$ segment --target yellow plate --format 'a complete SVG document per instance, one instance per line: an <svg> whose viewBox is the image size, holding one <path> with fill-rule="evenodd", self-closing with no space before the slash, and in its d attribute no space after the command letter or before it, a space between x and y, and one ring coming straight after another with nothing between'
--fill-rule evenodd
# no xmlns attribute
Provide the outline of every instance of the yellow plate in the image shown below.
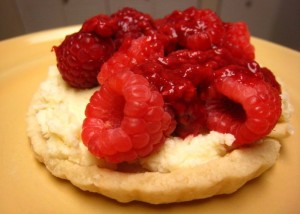
<svg viewBox="0 0 300 214"><path fill-rule="evenodd" d="M125 213L141 213L145 214L154 212L173 213L246 213L295 213L300 211L300 150L299 119L300 96L298 94L300 90L299 78L300 66L300 53L269 42L255 38L251 39L256 48L257 61L268 67L281 79L285 82L295 111L292 120L296 133L284 141L280 157L275 166L260 177L250 182L236 193L225 196L219 196L208 199L185 203L154 206L137 202L126 204L119 203L96 194L81 191L66 181L58 179L50 174L43 165L36 161L31 150L26 133L25 115L31 98L41 81L45 79L49 65L55 64L55 56L51 51L52 45L58 45L66 35L79 30L78 26L50 30L27 35L0 42L0 114L1 118L0 127L0 189L1 193L0 200L0 213Z"/></svg>

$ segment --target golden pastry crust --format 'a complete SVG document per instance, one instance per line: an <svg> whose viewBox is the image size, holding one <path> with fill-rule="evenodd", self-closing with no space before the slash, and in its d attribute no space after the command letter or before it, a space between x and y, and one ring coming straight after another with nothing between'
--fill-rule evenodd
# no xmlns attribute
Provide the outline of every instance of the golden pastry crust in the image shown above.
<svg viewBox="0 0 300 214"><path fill-rule="evenodd" d="M179 169L165 173L144 171L140 172L122 172L105 165L103 161L95 159L80 142L72 146L72 153L75 157L67 157L63 155L57 154L51 143L58 143L63 142L61 138L57 138L57 141L50 140L43 132L37 116L39 109L46 108L43 104L43 97L40 88L35 95L29 109L27 117L28 133L33 150L38 160L44 163L48 170L54 175L60 178L69 180L73 184L83 190L99 193L106 196L121 202L141 201L153 204L158 204L180 202L206 198L216 195L233 193L241 187L247 182L257 177L274 165L279 155L280 147L279 141L272 138L266 138L260 142L244 148L238 149L228 153L224 156L204 163L199 166Z"/></svg>

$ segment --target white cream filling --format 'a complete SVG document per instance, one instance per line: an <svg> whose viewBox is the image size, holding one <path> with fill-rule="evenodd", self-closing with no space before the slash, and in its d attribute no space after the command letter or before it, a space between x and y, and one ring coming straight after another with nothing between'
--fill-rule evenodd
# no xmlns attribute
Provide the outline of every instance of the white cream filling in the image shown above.
<svg viewBox="0 0 300 214"><path fill-rule="evenodd" d="M42 133L46 140L47 146L47 152L49 156L62 159L67 159L82 165L91 165L95 164L103 166L104 162L93 157L88 151L81 141L81 130L82 122L85 117L84 112L89 99L96 89L83 90L79 90L69 87L61 78L56 66L50 66L47 80L42 83L40 87L40 98L39 102L35 104L36 116ZM159 152L153 154L146 158L140 160L140 164L145 168L151 171L168 172L183 168L196 166L214 159L221 158L226 154L226 146L230 146L234 140L234 136L230 134L223 134L213 131L206 135L199 135L194 137L190 136L183 140L176 137L169 138ZM283 113L280 121L287 121L290 116L291 108L289 103L287 94L283 93ZM292 129L286 127L278 132L278 128L271 133L276 137L281 137Z"/></svg>

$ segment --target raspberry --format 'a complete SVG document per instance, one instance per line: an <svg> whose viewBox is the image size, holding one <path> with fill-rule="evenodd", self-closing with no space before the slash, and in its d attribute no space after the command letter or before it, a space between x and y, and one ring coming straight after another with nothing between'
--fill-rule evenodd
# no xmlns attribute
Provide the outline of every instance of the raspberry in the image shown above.
<svg viewBox="0 0 300 214"><path fill-rule="evenodd" d="M109 16L103 14L99 14L90 18L84 22L80 30L81 32L94 33L103 38L104 37L111 37L115 33L115 29L113 27L111 19Z"/></svg>
<svg viewBox="0 0 300 214"><path fill-rule="evenodd" d="M234 65L222 68L214 73L214 80L212 86L216 93L206 103L207 107L208 117L207 121L209 129L224 133L231 133L236 137L235 146L253 143L268 134L275 126L281 114L281 98L278 90L270 84L244 67Z"/></svg>
<svg viewBox="0 0 300 214"><path fill-rule="evenodd" d="M161 20L156 20L157 26L159 32L165 34L169 37L171 43L177 43L182 47L195 50L207 50L215 47L220 45L222 41L224 34L224 27L222 22L218 16L212 11L207 9L205 10L199 10L193 7L191 7L181 12L177 11L173 12L173 13Z"/></svg>
<svg viewBox="0 0 300 214"><path fill-rule="evenodd" d="M110 162L120 163L121 162L134 160L140 157L144 157L159 148L167 136L171 134L172 130L170 114L164 110L164 102L162 97L157 91L152 89L147 80L142 76L129 71L124 71L113 75L105 82L99 90L95 92L86 108L86 118L83 123L82 134L82 138L84 143L89 149L91 153L98 157L103 158Z"/></svg>
<svg viewBox="0 0 300 214"><path fill-rule="evenodd" d="M168 40L166 47L166 52L169 53L175 50L182 49L203 50L201 51L219 48L223 48L228 49L235 58L241 58L242 60L253 61L254 59L254 48L250 42L250 33L246 24L242 22L230 23L225 23L218 17L216 13L207 9L201 10L191 7L183 11L175 11L162 19L159 19L155 21L159 33L167 36Z"/></svg>
<svg viewBox="0 0 300 214"><path fill-rule="evenodd" d="M143 36L139 38L132 40L127 40L113 56L105 63L104 63L98 76L99 83L104 83L104 81L114 73L122 72L125 70L130 70L134 66L150 60L159 58L159 57L163 56L163 46L156 36Z"/></svg>
<svg viewBox="0 0 300 214"><path fill-rule="evenodd" d="M111 39L107 38L100 38L92 33L79 32L66 36L65 40L57 47L52 47L55 52L57 61L57 66L61 74L63 79L70 85L76 88L90 88L98 85L97 76L102 65L112 54L114 51L114 46Z"/></svg>
<svg viewBox="0 0 300 214"><path fill-rule="evenodd" d="M223 46L223 47L228 49L232 54L234 56L238 58L242 58L250 61L254 60L255 56L254 51L254 47L251 45L250 40L250 33L248 29L247 24L242 22L237 22L235 23L224 23L225 31Z"/></svg>
<svg viewBox="0 0 300 214"><path fill-rule="evenodd" d="M150 15L143 13L132 8L126 7L109 16L103 14L99 14L90 18L84 22L80 31L85 32L91 32L96 34L101 37L110 37L114 42L116 49L117 49L122 45L124 41L138 38L142 36L147 36L154 35L157 30L154 21Z"/></svg>
<svg viewBox="0 0 300 214"><path fill-rule="evenodd" d="M249 70L256 76L262 79L266 82L270 84L273 87L278 90L279 93L281 93L281 87L279 83L277 81L274 75L269 69L264 67L262 69L257 62L253 61L254 62L249 62L246 64L248 69Z"/></svg>
<svg viewBox="0 0 300 214"><path fill-rule="evenodd" d="M154 21L150 15L143 13L132 8L126 7L122 9L111 15L112 22L115 30L114 39L117 48L121 46L124 40L129 39L134 39L138 38L142 36L148 36L152 35L156 32L156 28L154 22Z"/></svg>
<svg viewBox="0 0 300 214"><path fill-rule="evenodd" d="M187 48L195 50L207 50L219 45L221 43L224 33L224 28L222 22L218 16L212 11L207 9L205 10L199 10L193 7L187 9L183 12L183 16L181 20L178 20L177 27L178 36L179 40L179 44Z"/></svg>

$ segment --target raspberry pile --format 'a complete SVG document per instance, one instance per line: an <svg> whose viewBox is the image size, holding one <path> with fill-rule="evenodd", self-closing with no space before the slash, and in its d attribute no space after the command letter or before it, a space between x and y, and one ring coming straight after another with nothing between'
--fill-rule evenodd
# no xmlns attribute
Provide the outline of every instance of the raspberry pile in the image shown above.
<svg viewBox="0 0 300 214"><path fill-rule="evenodd" d="M82 27L77 33L67 36L61 45L53 48L57 58L57 66L64 80L73 87L80 88L88 88L100 84L101 86L91 98L85 112L86 116L82 128L82 138L83 142L95 156L116 163L131 161L148 155L157 150L164 142L166 138L172 135L184 138L189 135L195 135L208 132L212 130L224 133L232 133L235 137L234 148L253 143L265 136L274 128L281 114L281 89L272 72L254 61L254 48L250 42L250 34L246 24L241 22L231 23L223 22L212 10L203 10L192 7L182 11L175 11L163 18L155 20L149 15L130 8L125 8L109 16L101 14L92 17L83 23Z"/></svg>

